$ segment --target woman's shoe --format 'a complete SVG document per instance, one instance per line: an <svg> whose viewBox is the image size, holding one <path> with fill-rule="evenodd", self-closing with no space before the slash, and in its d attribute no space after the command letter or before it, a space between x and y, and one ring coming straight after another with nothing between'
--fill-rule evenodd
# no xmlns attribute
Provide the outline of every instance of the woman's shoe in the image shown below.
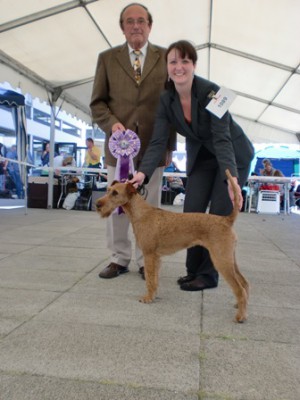
<svg viewBox="0 0 300 400"><path fill-rule="evenodd" d="M181 284L180 287L181 290L190 291L203 291L201 290L216 288L217 286L217 284L208 284L201 278L196 278L194 279Z"/></svg>
<svg viewBox="0 0 300 400"><path fill-rule="evenodd" d="M191 275L186 275L188 276L180 277L178 278L177 283L180 285L185 284L183 283L189 282L195 279L195 277Z"/></svg>

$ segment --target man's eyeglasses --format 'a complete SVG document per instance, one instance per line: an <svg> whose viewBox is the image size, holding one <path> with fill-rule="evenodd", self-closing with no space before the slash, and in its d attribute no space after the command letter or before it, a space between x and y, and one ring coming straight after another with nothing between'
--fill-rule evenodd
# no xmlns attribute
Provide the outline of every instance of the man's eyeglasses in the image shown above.
<svg viewBox="0 0 300 400"><path fill-rule="evenodd" d="M125 19L125 24L129 26L134 26L136 24L140 26L144 26L149 22L143 18L136 19L132 19L130 18L126 20Z"/></svg>

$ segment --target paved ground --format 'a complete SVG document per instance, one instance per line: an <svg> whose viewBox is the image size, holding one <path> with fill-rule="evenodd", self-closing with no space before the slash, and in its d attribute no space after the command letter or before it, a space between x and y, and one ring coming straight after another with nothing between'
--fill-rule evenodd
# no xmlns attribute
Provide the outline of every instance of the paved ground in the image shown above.
<svg viewBox="0 0 300 400"><path fill-rule="evenodd" d="M240 267L251 283L251 295L248 321L244 324L234 324L233 295L222 279L219 288L210 291L193 293L179 291L175 278L184 273L185 251L164 259L161 275L159 297L154 304L144 305L137 301L144 290L144 285L133 262L130 273L109 281L98 278L98 274L107 263L109 258L105 237L105 223L94 212L28 209L28 216L21 210L0 210L0 400L265 400L300 400L300 215L262 215L241 213L236 224L238 236L238 258Z"/></svg>

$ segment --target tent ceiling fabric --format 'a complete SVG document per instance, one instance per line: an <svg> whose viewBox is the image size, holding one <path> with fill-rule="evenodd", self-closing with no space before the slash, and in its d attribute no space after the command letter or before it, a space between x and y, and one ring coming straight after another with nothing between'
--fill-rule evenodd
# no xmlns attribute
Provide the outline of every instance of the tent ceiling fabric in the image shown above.
<svg viewBox="0 0 300 400"><path fill-rule="evenodd" d="M230 109L236 116L286 132L291 141L297 142L296 133L300 133L300 85L299 48L300 26L299 22L300 0L187 0L181 5L171 0L141 0L143 4L148 7L154 18L154 22L150 38L151 42L166 46L179 39L186 39L193 42L198 52L197 73L235 91L238 95ZM118 25L120 11L131 0L75 0L71 1L49 0L0 0L0 82L8 82L14 87L47 101L50 93L57 93L63 101L63 109L90 123L89 103L98 53L110 47L124 42L124 37Z"/></svg>

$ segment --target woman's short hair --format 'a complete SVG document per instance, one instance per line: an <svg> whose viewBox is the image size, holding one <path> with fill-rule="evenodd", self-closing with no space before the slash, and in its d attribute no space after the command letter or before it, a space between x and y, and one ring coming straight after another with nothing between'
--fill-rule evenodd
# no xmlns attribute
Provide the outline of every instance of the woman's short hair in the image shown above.
<svg viewBox="0 0 300 400"><path fill-rule="evenodd" d="M167 49L165 57L166 57L166 62L167 60L168 54L174 49L178 51L182 59L183 58L187 58L191 60L195 66L198 58L196 50L192 43L188 41L184 40L180 40L169 45L168 49Z"/></svg>

